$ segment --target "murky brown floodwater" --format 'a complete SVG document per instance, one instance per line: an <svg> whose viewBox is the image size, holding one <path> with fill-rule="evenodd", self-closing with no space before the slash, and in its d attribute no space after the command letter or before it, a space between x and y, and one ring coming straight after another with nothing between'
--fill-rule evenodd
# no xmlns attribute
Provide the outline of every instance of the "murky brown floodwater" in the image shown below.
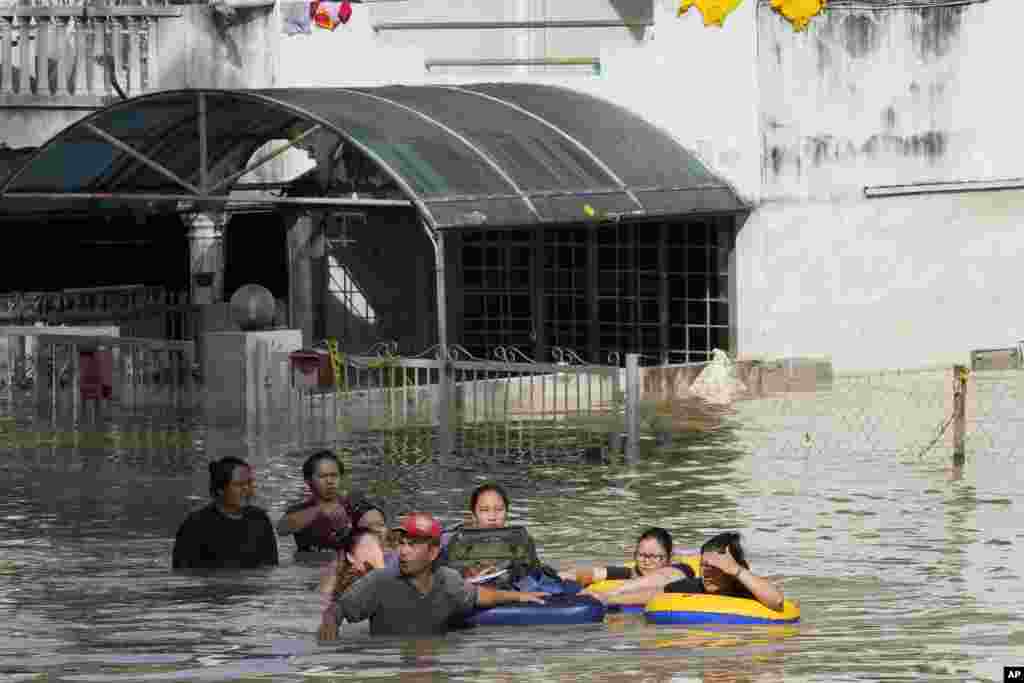
<svg viewBox="0 0 1024 683"><path fill-rule="evenodd" d="M123 448L61 445L28 446L7 434L0 444L0 681L584 680L613 681L1002 681L1002 666L1024 663L1024 585L1019 551L1024 540L1021 452L1024 405L1016 397L1021 375L1005 374L975 383L987 422L969 437L968 464L958 478L949 469L945 445L921 458L912 451L925 442L943 403L920 387L873 386L811 398L742 404L728 429L702 438L677 439L672 448L647 449L637 466L589 464L383 463L372 454L351 459L351 486L376 492L393 513L424 507L451 521L460 520L468 492L481 478L497 477L514 492L514 517L528 524L547 562L617 559L644 525L669 526L683 547L693 547L715 531L737 528L744 532L755 571L775 577L802 607L803 623L790 627L654 628L633 615L593 626L479 629L420 644L368 639L364 627L348 629L338 643L320 646L313 635L319 619L315 569L291 562L292 540L282 541L283 566L274 570L204 577L172 575L168 569L174 531L189 510L206 502L206 459L234 453L253 462L261 481L257 502L276 518L299 490L299 463L275 439L191 425L189 445ZM28 416L18 417L19 434L32 429Z"/></svg>

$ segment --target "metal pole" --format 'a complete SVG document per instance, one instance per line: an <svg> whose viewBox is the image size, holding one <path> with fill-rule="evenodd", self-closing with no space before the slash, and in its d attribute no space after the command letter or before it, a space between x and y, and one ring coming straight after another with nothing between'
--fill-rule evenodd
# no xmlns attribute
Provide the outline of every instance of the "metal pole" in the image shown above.
<svg viewBox="0 0 1024 683"><path fill-rule="evenodd" d="M628 353L626 357L626 431L625 458L628 463L635 464L638 456L639 448L639 353Z"/></svg>
<svg viewBox="0 0 1024 683"><path fill-rule="evenodd" d="M77 345L71 347L72 391L72 424L77 427L81 405L80 366L79 349Z"/></svg>
<svg viewBox="0 0 1024 683"><path fill-rule="evenodd" d="M444 230L432 231L429 226L425 226L433 244L435 253L436 297L439 354L441 362L439 377L440 448L442 458L449 456L453 451L452 417L451 413L452 407L453 380L448 352L447 319L447 302L444 235Z"/></svg>
<svg viewBox="0 0 1024 683"><path fill-rule="evenodd" d="M954 444L953 467L962 467L965 461L965 450L964 446L966 414L966 399L968 370L966 366L960 365L954 365Z"/></svg>
<svg viewBox="0 0 1024 683"><path fill-rule="evenodd" d="M208 148L206 95L202 92L197 93L198 121L199 153L199 189L201 193L206 194L208 186Z"/></svg>

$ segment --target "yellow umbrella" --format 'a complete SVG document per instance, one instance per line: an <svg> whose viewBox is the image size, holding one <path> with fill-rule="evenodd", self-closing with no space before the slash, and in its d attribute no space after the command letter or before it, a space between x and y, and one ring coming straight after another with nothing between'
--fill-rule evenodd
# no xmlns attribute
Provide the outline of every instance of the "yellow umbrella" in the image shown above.
<svg viewBox="0 0 1024 683"><path fill-rule="evenodd" d="M810 19L820 13L825 7L826 0L771 0L771 6L791 23L796 31L803 31L807 26Z"/></svg>

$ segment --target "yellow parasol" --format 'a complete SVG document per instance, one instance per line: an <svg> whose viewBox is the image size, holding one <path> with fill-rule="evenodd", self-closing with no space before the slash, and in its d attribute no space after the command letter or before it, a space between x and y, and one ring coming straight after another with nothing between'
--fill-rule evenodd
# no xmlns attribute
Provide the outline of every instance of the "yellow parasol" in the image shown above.
<svg viewBox="0 0 1024 683"><path fill-rule="evenodd" d="M689 10L691 6L696 6L700 11L703 17L705 26L709 26L713 25L722 26L725 18L727 16L741 4L742 0L680 0L678 12L678 16L681 16Z"/></svg>

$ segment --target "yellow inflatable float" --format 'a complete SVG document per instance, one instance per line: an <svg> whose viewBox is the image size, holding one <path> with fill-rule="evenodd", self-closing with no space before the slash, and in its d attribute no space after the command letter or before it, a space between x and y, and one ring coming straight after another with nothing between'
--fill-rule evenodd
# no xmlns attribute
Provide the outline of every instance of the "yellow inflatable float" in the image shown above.
<svg viewBox="0 0 1024 683"><path fill-rule="evenodd" d="M783 624L800 622L800 607L786 599L782 611L775 611L752 599L702 594L664 593L658 595L646 604L643 612L650 623L671 625L676 624Z"/></svg>

